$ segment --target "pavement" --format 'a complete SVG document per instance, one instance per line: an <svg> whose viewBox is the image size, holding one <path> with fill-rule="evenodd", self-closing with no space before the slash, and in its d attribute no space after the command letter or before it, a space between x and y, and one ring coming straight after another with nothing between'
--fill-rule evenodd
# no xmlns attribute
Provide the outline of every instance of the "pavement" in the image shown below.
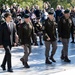
<svg viewBox="0 0 75 75"><path fill-rule="evenodd" d="M1 66L0 69L0 75L75 75L74 72L75 74L75 44L71 43L69 43L69 53L68 51L69 55L70 60L71 58L71 63L66 63L60 59L62 47L62 43L60 42L56 45L58 46L57 49L56 53L54 57L56 61L56 63L52 63L51 65L46 65L45 62L45 54L44 56L45 52L45 46L44 45L42 46L32 46L32 52L29 57L29 62L28 62L30 66L30 68L28 69L24 68L20 60L20 59L23 55L24 53L23 52L23 48L21 46L15 47L13 47L11 51L12 55L12 63L13 71L15 72L11 73L10 73L6 71L2 71ZM3 48L0 48L0 63L1 65L4 55L5 52Z"/></svg>

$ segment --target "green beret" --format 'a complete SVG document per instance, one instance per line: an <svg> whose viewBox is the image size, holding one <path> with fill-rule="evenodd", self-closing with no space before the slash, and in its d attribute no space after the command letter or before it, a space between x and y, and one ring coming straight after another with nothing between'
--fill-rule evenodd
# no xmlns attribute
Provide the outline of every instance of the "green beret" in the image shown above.
<svg viewBox="0 0 75 75"><path fill-rule="evenodd" d="M25 18L29 18L30 17L29 14L25 14L24 17Z"/></svg>
<svg viewBox="0 0 75 75"><path fill-rule="evenodd" d="M70 12L69 8L68 10L67 8L64 12L65 14Z"/></svg>

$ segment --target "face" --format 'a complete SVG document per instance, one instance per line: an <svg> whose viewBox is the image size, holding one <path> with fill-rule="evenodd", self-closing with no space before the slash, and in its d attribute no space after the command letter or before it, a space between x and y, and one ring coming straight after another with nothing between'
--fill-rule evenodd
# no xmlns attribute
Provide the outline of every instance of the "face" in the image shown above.
<svg viewBox="0 0 75 75"><path fill-rule="evenodd" d="M30 16L29 18L25 18L25 22L30 22Z"/></svg>
<svg viewBox="0 0 75 75"><path fill-rule="evenodd" d="M51 20L55 19L54 18L54 14L50 14L52 15L48 15Z"/></svg>
<svg viewBox="0 0 75 75"><path fill-rule="evenodd" d="M67 14L64 14L67 19L70 17L70 13L65 13Z"/></svg>
<svg viewBox="0 0 75 75"><path fill-rule="evenodd" d="M10 22L12 19L11 15L9 15L6 19L6 21Z"/></svg>

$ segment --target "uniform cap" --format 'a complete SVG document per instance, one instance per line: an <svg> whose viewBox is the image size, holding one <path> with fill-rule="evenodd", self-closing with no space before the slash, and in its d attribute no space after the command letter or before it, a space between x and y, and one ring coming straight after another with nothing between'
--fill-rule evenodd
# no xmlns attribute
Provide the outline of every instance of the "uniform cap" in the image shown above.
<svg viewBox="0 0 75 75"><path fill-rule="evenodd" d="M63 12L66 14L70 12L70 11L71 10L67 9Z"/></svg>
<svg viewBox="0 0 75 75"><path fill-rule="evenodd" d="M53 11L49 11L48 14L51 15L55 13Z"/></svg>
<svg viewBox="0 0 75 75"><path fill-rule="evenodd" d="M29 18L30 17L29 14L25 14L24 17L25 18Z"/></svg>

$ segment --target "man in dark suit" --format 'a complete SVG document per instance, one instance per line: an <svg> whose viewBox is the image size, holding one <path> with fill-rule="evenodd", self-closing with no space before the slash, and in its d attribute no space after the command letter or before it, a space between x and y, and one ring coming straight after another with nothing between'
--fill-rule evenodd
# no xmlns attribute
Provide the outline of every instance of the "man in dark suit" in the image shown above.
<svg viewBox="0 0 75 75"><path fill-rule="evenodd" d="M11 72L13 72L12 68L11 59L11 48L14 43L15 45L15 36L16 32L14 26L15 25L11 25L10 22L12 19L11 14L7 12L6 14L5 12L4 18L5 16L5 21L0 27L0 45L4 45L3 46L5 50L5 54L1 67L3 70L3 71L6 70L6 64L7 62L7 66L8 70L6 71Z"/></svg>

